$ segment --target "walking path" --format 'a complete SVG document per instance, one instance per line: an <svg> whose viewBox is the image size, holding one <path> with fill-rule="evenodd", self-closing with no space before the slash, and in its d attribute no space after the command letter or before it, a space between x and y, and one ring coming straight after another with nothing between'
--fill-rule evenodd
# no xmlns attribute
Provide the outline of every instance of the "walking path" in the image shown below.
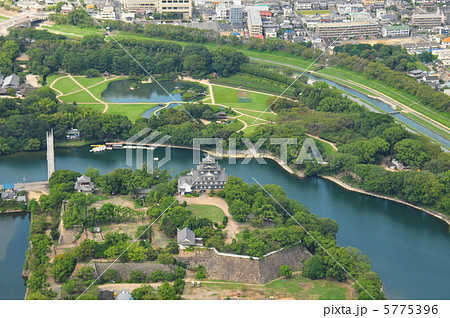
<svg viewBox="0 0 450 318"><path fill-rule="evenodd" d="M220 208L228 218L228 222L224 230L226 231L227 235L225 242L228 244L232 243L232 239L237 237L235 236L239 231L239 224L234 220L232 216L229 212L228 205L225 200L218 197L210 197L207 195L202 195L198 197L187 197L183 196L178 198L178 200L181 204L184 200L188 205L192 204L205 205L212 205Z"/></svg>
<svg viewBox="0 0 450 318"><path fill-rule="evenodd" d="M78 82L75 77L70 74L67 75L59 78L58 78L50 84L50 88L58 92L57 98L60 100L60 97L69 95L77 93L82 91L86 91L91 97L97 101L97 103L82 103L85 104L94 104L98 105L99 104L104 105L104 109L101 113L106 113L108 109L109 105L105 102L98 98L91 92L90 93L89 89L97 86L105 82L109 82L116 79L122 77L120 76L115 76L108 78L103 78L103 80L97 83L90 86L85 87ZM79 89L65 94L54 87L54 85L60 80L65 78L69 78L81 88ZM151 105L155 103L147 103ZM147 104L145 103L139 103L142 104Z"/></svg>

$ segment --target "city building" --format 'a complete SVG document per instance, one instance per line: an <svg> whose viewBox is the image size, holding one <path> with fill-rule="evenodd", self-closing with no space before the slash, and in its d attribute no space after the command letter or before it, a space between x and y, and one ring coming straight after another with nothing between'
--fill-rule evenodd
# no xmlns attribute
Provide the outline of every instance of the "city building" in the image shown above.
<svg viewBox="0 0 450 318"><path fill-rule="evenodd" d="M192 0L158 0L156 4L156 10L158 13L165 14L175 14L184 19L190 19L192 16Z"/></svg>
<svg viewBox="0 0 450 318"><path fill-rule="evenodd" d="M441 14L420 14L414 13L411 18L411 24L414 26L421 28L427 28L440 27L443 22L443 15Z"/></svg>
<svg viewBox="0 0 450 318"><path fill-rule="evenodd" d="M231 6L229 9L229 20L231 24L236 23L241 24L243 20L243 10L242 6Z"/></svg>
<svg viewBox="0 0 450 318"><path fill-rule="evenodd" d="M225 169L221 169L220 165L209 155L207 155L198 166L196 170L191 170L188 174L184 176L180 176L178 180L178 191L182 194L190 193L196 190L200 190L223 189L228 179Z"/></svg>
<svg viewBox="0 0 450 318"><path fill-rule="evenodd" d="M123 6L124 10L133 12L143 10L154 10L156 6L156 1L158 0L122 0L123 2Z"/></svg>
<svg viewBox="0 0 450 318"><path fill-rule="evenodd" d="M383 26L382 29L382 36L385 37L408 37L410 34L410 27L405 25L399 25L397 26Z"/></svg>
<svg viewBox="0 0 450 318"><path fill-rule="evenodd" d="M263 26L261 16L259 11L255 9L250 9L249 11L248 9L247 24L249 32L249 35L252 36L262 35L263 30Z"/></svg>
<svg viewBox="0 0 450 318"><path fill-rule="evenodd" d="M336 38L340 37L342 38L359 37L374 37L378 36L379 32L379 27L378 23L374 22L361 22L328 23L318 23L316 29L318 36L322 38Z"/></svg>

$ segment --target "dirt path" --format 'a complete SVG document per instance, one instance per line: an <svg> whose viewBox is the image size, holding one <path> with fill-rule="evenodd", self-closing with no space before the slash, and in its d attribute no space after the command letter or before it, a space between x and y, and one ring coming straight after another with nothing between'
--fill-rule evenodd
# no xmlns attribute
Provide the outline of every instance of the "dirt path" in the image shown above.
<svg viewBox="0 0 450 318"><path fill-rule="evenodd" d="M86 88L79 83L73 76L69 74L68 77L73 81L85 91L93 98L105 106L104 111L103 109L102 113L106 113L108 109L108 104L99 99L92 93Z"/></svg>
<svg viewBox="0 0 450 318"><path fill-rule="evenodd" d="M307 134L309 137L319 140L328 144L335 150L337 151L338 149L335 144L331 142L321 138L320 137L309 134Z"/></svg>
<svg viewBox="0 0 450 318"><path fill-rule="evenodd" d="M106 284L100 285L97 287L101 290L108 290L114 292L118 294L122 292L123 291L127 291L131 293L134 289L141 287L145 283L129 283L123 284L117 283L119 284ZM156 282L158 283L152 283L146 284L144 285L149 285L156 289L163 283L161 282Z"/></svg>
<svg viewBox="0 0 450 318"><path fill-rule="evenodd" d="M220 208L228 218L228 223L224 230L226 231L227 235L225 242L228 244L231 243L233 238L236 238L236 234L239 233L239 224L233 218L228 209L228 204L222 199L218 197L210 197L207 195L202 195L198 197L188 197L182 196L177 199L181 203L185 200L189 206L190 204L207 205L212 205Z"/></svg>

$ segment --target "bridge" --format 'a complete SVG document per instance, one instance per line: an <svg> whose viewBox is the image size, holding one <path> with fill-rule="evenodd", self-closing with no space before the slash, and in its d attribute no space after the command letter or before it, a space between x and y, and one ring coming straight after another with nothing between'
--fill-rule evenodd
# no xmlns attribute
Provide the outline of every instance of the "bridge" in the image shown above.
<svg viewBox="0 0 450 318"><path fill-rule="evenodd" d="M13 18L3 21L0 22L0 35L4 35L8 34L8 29L21 26L26 27L31 27L32 23L37 22L44 21L48 19L48 13L40 13L42 14L35 13L37 14L32 14Z"/></svg>

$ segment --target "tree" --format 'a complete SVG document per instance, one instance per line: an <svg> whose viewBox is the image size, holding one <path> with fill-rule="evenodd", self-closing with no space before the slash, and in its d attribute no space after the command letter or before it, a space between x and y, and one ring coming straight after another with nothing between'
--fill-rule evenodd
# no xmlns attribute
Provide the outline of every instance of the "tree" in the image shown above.
<svg viewBox="0 0 450 318"><path fill-rule="evenodd" d="M196 278L199 279L203 279L207 277L206 268L204 266L200 265L197 268Z"/></svg>
<svg viewBox="0 0 450 318"><path fill-rule="evenodd" d="M218 47L213 51L212 56L212 67L218 73L223 76L227 76L231 74L239 71L241 65L249 62L249 58L242 53L235 50L235 49L227 47Z"/></svg>
<svg viewBox="0 0 450 318"><path fill-rule="evenodd" d="M127 251L127 256L128 260L133 261L142 261L146 259L147 259L147 254L146 256L147 249L143 246L136 242L130 246Z"/></svg>
<svg viewBox="0 0 450 318"><path fill-rule="evenodd" d="M303 275L306 277L313 279L320 279L326 276L326 268L324 263L322 257L318 255L314 255L314 256L305 262L305 265L303 269Z"/></svg>
<svg viewBox="0 0 450 318"><path fill-rule="evenodd" d="M196 54L194 54L186 57L183 62L183 68L190 73L191 76L195 78L201 78L208 74L209 70L209 65L206 59L203 57Z"/></svg>
<svg viewBox="0 0 450 318"><path fill-rule="evenodd" d="M404 139L404 140L397 142L394 147L394 151L396 154L396 158L401 162L412 167L420 167L429 159L430 155L425 146L421 141L414 139Z"/></svg>
<svg viewBox="0 0 450 318"><path fill-rule="evenodd" d="M89 283L95 279L95 272L94 268L86 266L83 266L78 272L76 276L86 283Z"/></svg>
<svg viewBox="0 0 450 318"><path fill-rule="evenodd" d="M174 300L179 299L179 296L177 294L177 290L170 284L166 281L163 284L158 287L157 291L157 295L159 300Z"/></svg>
<svg viewBox="0 0 450 318"><path fill-rule="evenodd" d="M281 267L280 265L279 271L280 275L284 276L284 277L288 278L292 276L292 270L290 266L286 265L282 265Z"/></svg>
<svg viewBox="0 0 450 318"><path fill-rule="evenodd" d="M154 300L158 299L158 297L155 290L152 286L148 285L142 285L142 286L133 290L132 293L133 298L137 300Z"/></svg>
<svg viewBox="0 0 450 318"><path fill-rule="evenodd" d="M162 264L167 264L165 265L173 264L177 261L176 260L171 254L165 253L163 253L158 255L158 261Z"/></svg>
<svg viewBox="0 0 450 318"><path fill-rule="evenodd" d="M75 268L76 262L76 260L72 253L64 253L59 255L55 256L50 272L53 277L54 277L56 281L60 282L64 282L72 273Z"/></svg>
<svg viewBox="0 0 450 318"><path fill-rule="evenodd" d="M111 282L119 283L121 281L121 277L117 270L111 269L107 269L104 273L100 273L100 283L102 284L106 283Z"/></svg>
<svg viewBox="0 0 450 318"><path fill-rule="evenodd" d="M95 251L96 243L95 241L89 239L85 239L80 245L74 249L74 257L75 257L77 261L85 261L93 257Z"/></svg>
<svg viewBox="0 0 450 318"><path fill-rule="evenodd" d="M140 271L136 270L130 272L130 280L134 283L140 283L145 282L146 278L144 274Z"/></svg>
<svg viewBox="0 0 450 318"><path fill-rule="evenodd" d="M235 200L230 206L229 211L230 213L236 221L241 222L245 222L247 216L251 209L250 205L240 200Z"/></svg>

